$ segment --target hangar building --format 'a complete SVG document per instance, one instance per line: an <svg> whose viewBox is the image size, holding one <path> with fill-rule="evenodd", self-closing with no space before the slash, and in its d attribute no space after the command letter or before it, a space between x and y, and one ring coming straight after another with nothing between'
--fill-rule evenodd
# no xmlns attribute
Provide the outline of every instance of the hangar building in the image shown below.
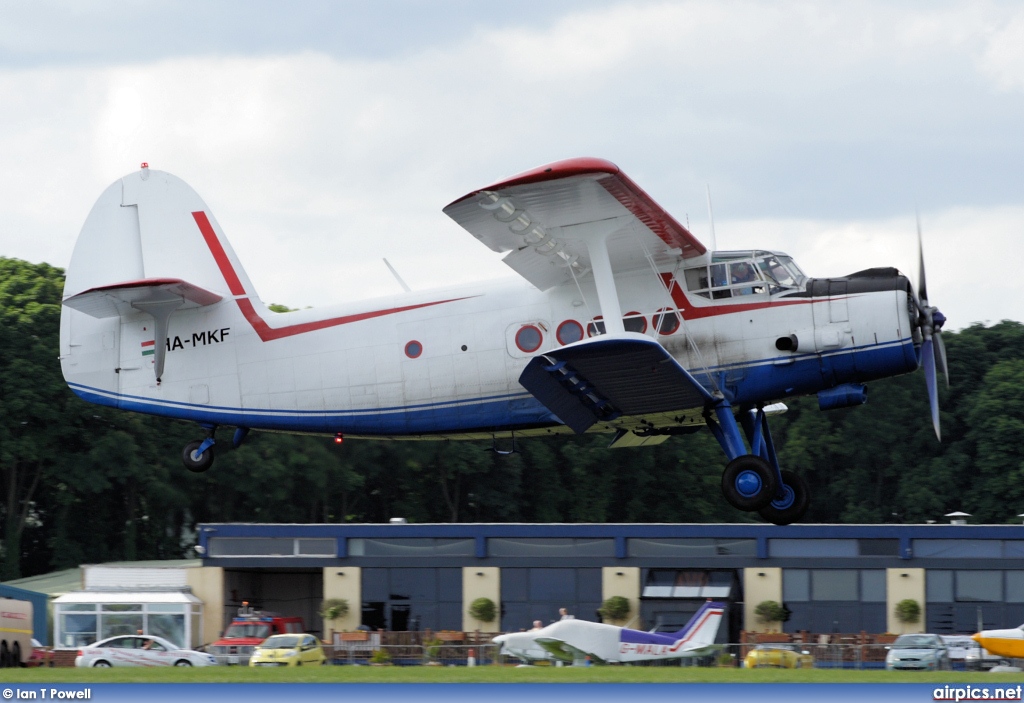
<svg viewBox="0 0 1024 703"><path fill-rule="evenodd" d="M597 619L596 611L604 599L619 594L631 600L632 627L678 629L708 597L729 604L718 640L737 642L740 630L765 630L752 611L764 600L783 602L792 614L783 631L974 633L980 616L984 627L1009 627L1024 622L1024 526L921 525L614 524L202 524L198 531L203 574L189 579L193 592L204 601L204 632L219 633L244 601L266 610L302 616L312 630L343 629L510 631L529 628L533 620L552 621L562 606L580 618ZM322 599L345 598L353 606L345 619L332 624L321 622L316 614ZM468 605L480 596L500 604L500 622L481 623L468 616ZM895 621L894 604L909 597L922 605L923 619L912 627Z"/></svg>

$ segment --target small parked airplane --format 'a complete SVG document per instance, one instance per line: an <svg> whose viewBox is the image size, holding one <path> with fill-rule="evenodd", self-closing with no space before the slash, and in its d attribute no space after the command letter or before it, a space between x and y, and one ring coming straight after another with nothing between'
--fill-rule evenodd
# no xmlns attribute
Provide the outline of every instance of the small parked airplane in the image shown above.
<svg viewBox="0 0 1024 703"><path fill-rule="evenodd" d="M492 640L501 646L500 653L518 658L526 662L541 660L548 655L558 660L572 662L587 659L597 662L629 662L674 659L706 655L712 651L724 610L724 604L709 601L703 604L686 625L676 633L666 634L640 631L606 624L573 619L560 620L537 631L499 635Z"/></svg>
<svg viewBox="0 0 1024 703"><path fill-rule="evenodd" d="M982 630L971 637L985 650L994 655L1015 659L1024 659L1024 624L1016 628L991 630Z"/></svg>
<svg viewBox="0 0 1024 703"><path fill-rule="evenodd" d="M93 403L199 423L206 435L186 445L181 456L189 471L206 471L213 461L216 429L235 426L234 447L253 429L384 439L512 439L570 432L610 432L612 447L649 446L708 427L729 459L721 481L726 501L780 525L802 517L810 496L801 476L780 469L766 418L789 396L817 394L822 410L865 403L865 382L925 368L934 429L939 434L936 364L946 373L941 331L944 318L927 300L922 255L918 293L896 268L876 268L833 279L808 279L789 255L768 250L710 251L612 163L583 157L550 164L472 191L443 210L493 251L508 252L504 259L526 282L472 285L282 314L271 312L260 299L207 205L186 183L169 174L144 168L115 181L100 197L83 225L66 276L61 322L60 355L64 377L75 394Z"/></svg>

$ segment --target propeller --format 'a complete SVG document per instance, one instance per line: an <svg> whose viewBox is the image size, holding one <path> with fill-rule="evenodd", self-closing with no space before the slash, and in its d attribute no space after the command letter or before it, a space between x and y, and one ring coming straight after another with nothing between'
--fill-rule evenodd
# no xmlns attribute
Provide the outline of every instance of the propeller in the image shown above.
<svg viewBox="0 0 1024 703"><path fill-rule="evenodd" d="M935 307L929 304L926 281L920 220L918 215L917 224L919 263L918 291L914 301L918 314L918 322L923 338L921 350L921 364L924 370L933 426L937 437L941 442L938 398L937 371L941 370L948 389L949 380L946 351L942 338L941 329L947 318Z"/></svg>

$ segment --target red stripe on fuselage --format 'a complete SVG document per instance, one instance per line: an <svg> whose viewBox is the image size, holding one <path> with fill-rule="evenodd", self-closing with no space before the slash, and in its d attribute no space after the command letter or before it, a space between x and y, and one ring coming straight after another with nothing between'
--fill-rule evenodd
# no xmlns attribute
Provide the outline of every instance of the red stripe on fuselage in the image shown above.
<svg viewBox="0 0 1024 703"><path fill-rule="evenodd" d="M778 306L809 304L816 301L810 299L786 301L775 301L751 303L727 304L720 303L713 306L703 307L695 307L688 300L678 280L670 273L662 273L661 276L671 295L672 299L683 318L688 320L704 318L734 313L765 309Z"/></svg>
<svg viewBox="0 0 1024 703"><path fill-rule="evenodd" d="M262 341L269 341L359 321L416 309L467 299L463 297L373 311L279 327L271 327L260 317L251 301L246 297L235 299L239 309ZM192 214L205 240L232 295L236 296L248 296L214 230L205 212L197 211Z"/></svg>

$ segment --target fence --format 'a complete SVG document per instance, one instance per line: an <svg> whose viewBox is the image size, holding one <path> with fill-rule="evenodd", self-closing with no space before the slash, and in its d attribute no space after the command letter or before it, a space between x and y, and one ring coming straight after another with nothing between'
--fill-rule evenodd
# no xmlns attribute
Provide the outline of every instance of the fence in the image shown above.
<svg viewBox="0 0 1024 703"><path fill-rule="evenodd" d="M474 666L514 666L522 663L517 658L500 654L498 646L493 644L460 644L429 642L425 644L384 644L358 647L341 645L325 646L325 651L331 664L350 665L364 665L385 664L399 666L468 666L471 658ZM863 670L884 668L887 649L883 644L797 644L793 649L781 650L777 646L762 650L765 654L750 659L750 665L755 668L802 668ZM673 667L739 667L748 665L747 655L756 648L756 644L717 644L711 651L698 656L661 660L634 662L632 666ZM532 663L539 666L570 666L569 662L561 663L552 659ZM951 669L957 671L966 670L964 660L952 660ZM788 651L788 656L774 653Z"/></svg>
<svg viewBox="0 0 1024 703"><path fill-rule="evenodd" d="M428 644L379 644L372 646L367 643L360 643L364 646L351 646L346 643L331 645L325 645L324 649L330 663L349 665L442 666L458 666L499 664L504 663L498 653L498 646L493 644L457 644L428 642Z"/></svg>

